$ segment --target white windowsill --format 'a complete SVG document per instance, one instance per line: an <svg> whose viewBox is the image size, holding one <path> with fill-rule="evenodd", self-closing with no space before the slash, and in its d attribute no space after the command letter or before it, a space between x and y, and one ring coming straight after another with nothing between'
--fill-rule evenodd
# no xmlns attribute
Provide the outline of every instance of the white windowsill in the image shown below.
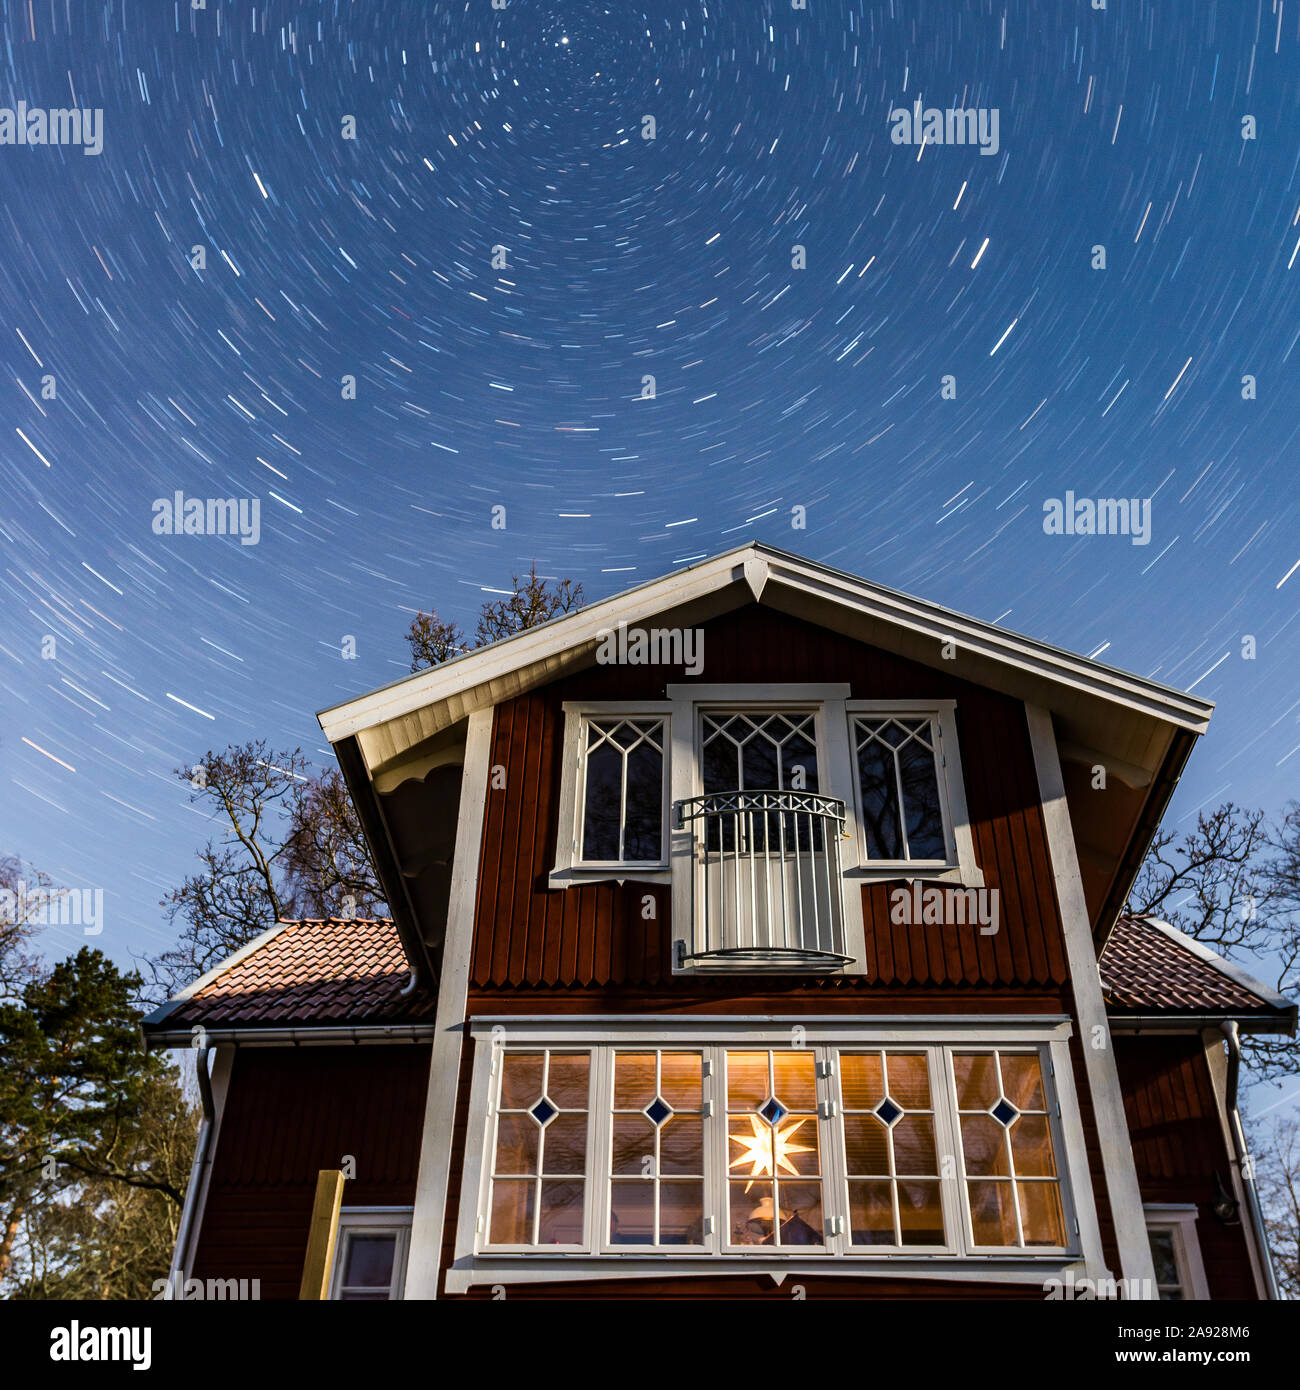
<svg viewBox="0 0 1300 1390"><path fill-rule="evenodd" d="M972 888L986 887L983 872L976 867L964 868L960 866L944 865L928 866L905 862L887 864L875 863L846 867L842 872L845 879L873 881L940 882Z"/></svg>
<svg viewBox="0 0 1300 1390"><path fill-rule="evenodd" d="M635 865L556 868L549 873L547 884L549 889L562 889L581 884L613 881L664 884L672 883L672 868L663 866L640 867Z"/></svg>

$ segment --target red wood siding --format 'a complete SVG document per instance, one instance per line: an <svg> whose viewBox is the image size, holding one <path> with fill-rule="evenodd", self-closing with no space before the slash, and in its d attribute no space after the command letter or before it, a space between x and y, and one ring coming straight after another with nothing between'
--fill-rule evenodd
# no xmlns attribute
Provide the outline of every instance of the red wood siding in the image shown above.
<svg viewBox="0 0 1300 1390"><path fill-rule="evenodd" d="M236 1054L214 1160L192 1278L260 1279L262 1299L298 1298L317 1172L341 1166L345 1154L355 1157L357 1176L345 1185L344 1206L410 1205L414 1200L431 1052L424 1045L376 1045L372 1046L239 1049Z"/></svg>
<svg viewBox="0 0 1300 1390"><path fill-rule="evenodd" d="M1200 1242L1211 1299L1257 1299L1243 1227L1224 1227L1211 1212L1215 1171L1231 1192L1231 1168L1203 1043L1197 1036L1154 1037L1116 1038L1117 1063L1122 1086L1140 1190L1145 1203L1195 1203L1199 1209L1195 1232Z"/></svg>
<svg viewBox="0 0 1300 1390"><path fill-rule="evenodd" d="M968 804L978 865L1001 896L1001 930L985 938L970 928L896 925L889 921L887 884L863 887L868 976L832 982L805 981L799 988L820 998L829 990L929 986L1060 986L1068 975L1025 715L1021 703L767 609L750 606L704 627L705 668L699 679L710 683L849 682L853 698L954 698ZM625 881L548 890L547 875L555 862L564 699L663 698L666 683L691 680L681 669L601 666L500 704L494 720L492 763L505 768L505 786L487 793L471 982L479 988L639 989L670 983L670 896L667 888ZM648 893L656 899L656 920L642 920L642 900ZM728 984L696 982L691 992L729 992Z"/></svg>

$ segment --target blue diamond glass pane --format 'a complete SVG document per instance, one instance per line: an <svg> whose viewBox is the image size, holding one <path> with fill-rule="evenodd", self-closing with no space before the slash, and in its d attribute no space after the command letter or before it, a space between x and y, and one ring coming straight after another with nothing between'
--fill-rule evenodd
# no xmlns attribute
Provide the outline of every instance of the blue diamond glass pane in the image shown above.
<svg viewBox="0 0 1300 1390"><path fill-rule="evenodd" d="M886 1125L890 1125L903 1114L902 1109L886 1097L876 1108L874 1112Z"/></svg>
<svg viewBox="0 0 1300 1390"><path fill-rule="evenodd" d="M770 1098L757 1113L771 1125L775 1125L788 1113L785 1107L774 1098Z"/></svg>
<svg viewBox="0 0 1300 1390"><path fill-rule="evenodd" d="M991 1113L996 1120L1004 1126L1008 1126L1018 1117L1019 1111L1005 1099L1001 1099Z"/></svg>
<svg viewBox="0 0 1300 1390"><path fill-rule="evenodd" d="M530 1113L538 1124L544 1126L557 1112L556 1108L544 1097L533 1106Z"/></svg>
<svg viewBox="0 0 1300 1390"><path fill-rule="evenodd" d="M657 1097L644 1112L653 1124L657 1126L669 1117L673 1112L670 1106L661 1098Z"/></svg>

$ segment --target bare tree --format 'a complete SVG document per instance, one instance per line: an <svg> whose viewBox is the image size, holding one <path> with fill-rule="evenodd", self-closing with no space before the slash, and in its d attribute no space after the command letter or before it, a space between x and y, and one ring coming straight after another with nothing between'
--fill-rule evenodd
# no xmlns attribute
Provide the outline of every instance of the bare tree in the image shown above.
<svg viewBox="0 0 1300 1390"><path fill-rule="evenodd" d="M512 593L498 600L484 603L477 622L473 648L480 648L581 607L584 601L582 585L566 578L554 582L538 576L534 561L526 578L512 574ZM413 672L443 663L471 649L459 627L438 617L436 612L421 610L411 624L405 637L411 650L411 668Z"/></svg>
<svg viewBox="0 0 1300 1390"><path fill-rule="evenodd" d="M1300 1121L1288 1117L1266 1126L1259 1124L1253 1126L1251 1145L1255 1161L1255 1178L1275 1270L1282 1293L1292 1301L1300 1297Z"/></svg>
<svg viewBox="0 0 1300 1390"><path fill-rule="evenodd" d="M1258 974L1260 961L1269 962L1280 994L1291 995L1300 984L1296 969L1300 958L1300 805L1291 803L1278 826L1271 826L1262 811L1244 809L1228 801L1212 812L1199 814L1195 828L1181 835L1162 829L1155 838L1130 896L1130 910L1156 916L1233 960L1249 957L1246 963ZM1300 1051L1294 1039L1248 1034L1242 1038L1243 1054L1259 1079L1274 1079L1300 1070Z"/></svg>
<svg viewBox="0 0 1300 1390"><path fill-rule="evenodd" d="M273 750L261 739L218 752L208 751L193 769L176 769L176 776L190 788L190 801L208 807L220 830L199 852L200 868L162 901L170 921L182 923L177 944L151 961L155 985L170 995L277 922L301 916L374 915L385 910L382 893L367 854L364 837L339 772L333 769L316 778L301 750Z"/></svg>

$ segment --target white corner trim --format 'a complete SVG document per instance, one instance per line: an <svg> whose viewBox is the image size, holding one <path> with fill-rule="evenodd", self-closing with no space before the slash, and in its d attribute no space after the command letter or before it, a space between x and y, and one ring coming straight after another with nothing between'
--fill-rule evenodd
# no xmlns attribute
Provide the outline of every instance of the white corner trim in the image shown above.
<svg viewBox="0 0 1300 1390"><path fill-rule="evenodd" d="M1104 1178L1124 1277L1129 1288L1154 1289L1154 1268L1143 1216L1141 1198L1087 909L1051 715L1046 709L1027 703L1025 707L1080 1033L1079 1040L1097 1128ZM1092 1046L1099 1037L1102 1047Z"/></svg>
<svg viewBox="0 0 1300 1390"><path fill-rule="evenodd" d="M195 1207L186 1248L179 1252L179 1272L182 1285L191 1277L201 1235L211 1177L217 1154L225 1108L229 1092L233 1062L236 1049L232 1046L216 1046L212 1052L212 1062L209 1081L214 1111L207 1143L207 1152L196 1195Z"/></svg>
<svg viewBox="0 0 1300 1390"><path fill-rule="evenodd" d="M494 708L475 710L469 718L445 941L438 987L438 999L416 1193L404 1297L408 1299L437 1299L446 1200L473 939L483 824L489 780Z"/></svg>

